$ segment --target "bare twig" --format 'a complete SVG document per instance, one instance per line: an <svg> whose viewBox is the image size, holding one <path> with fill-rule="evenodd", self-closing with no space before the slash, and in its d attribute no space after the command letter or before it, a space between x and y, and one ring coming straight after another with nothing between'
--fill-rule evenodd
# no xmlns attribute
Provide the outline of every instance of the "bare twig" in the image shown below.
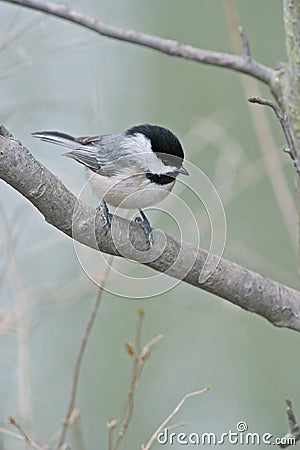
<svg viewBox="0 0 300 450"><path fill-rule="evenodd" d="M243 57L247 60L251 60L251 58L250 45L246 34L243 28L244 27L239 26L238 29L238 30L240 34L242 46L243 53Z"/></svg>
<svg viewBox="0 0 300 450"><path fill-rule="evenodd" d="M286 448L291 445L295 445L296 442L300 440L300 427L296 420L293 410L292 406L292 402L291 399L287 398L286 401L286 410L288 418L289 426L289 430L281 439L281 443L278 445L282 448Z"/></svg>
<svg viewBox="0 0 300 450"><path fill-rule="evenodd" d="M0 427L0 433L7 436L23 441L25 441L25 439L23 435L18 432L14 432L7 429L3 427ZM36 444L31 446L33 446L33 448L42 449L38 444Z"/></svg>
<svg viewBox="0 0 300 450"><path fill-rule="evenodd" d="M87 344L90 333L97 315L103 292L103 288L108 275L111 268L113 257L111 256L107 262L104 274L102 280L102 288L98 287L96 298L94 303L85 329L83 335L79 348L75 364L74 372L69 403L67 409L63 423L58 440L56 450L60 450L64 442L65 436L73 413L76 397L78 387L78 383L82 360Z"/></svg>
<svg viewBox="0 0 300 450"><path fill-rule="evenodd" d="M130 344L126 344L127 353L133 358L131 381L129 392L118 419L111 419L108 424L109 443L108 450L117 450L119 447L124 436L127 431L132 419L134 407L134 396L144 367L145 361L148 357L152 348L162 338L161 334L152 339L142 348L141 345L141 335L144 316L144 312L141 308L138 312L135 341L135 348ZM113 434L116 428L121 425L121 427L115 442L114 441Z"/></svg>
<svg viewBox="0 0 300 450"><path fill-rule="evenodd" d="M30 439L23 429L11 415L9 418L9 423L15 427L17 429L21 436L23 436L25 442L28 443L30 442Z"/></svg>
<svg viewBox="0 0 300 450"><path fill-rule="evenodd" d="M197 391L191 392L185 395L176 406L174 409L159 426L155 431L146 444L142 446L142 450L150 450L153 446L157 437L162 430L166 428L169 423L173 418L179 411L184 404L190 397L197 396L206 392L210 389L210 386L209 386Z"/></svg>
<svg viewBox="0 0 300 450"><path fill-rule="evenodd" d="M288 145L288 148L284 149L285 152L289 154L294 163L295 168L299 177L300 175L300 162L297 156L293 139L288 123L287 118L282 112L279 106L274 102L270 100L261 98L256 96L257 97L252 97L248 98L249 102L268 106L272 108L281 125L282 129Z"/></svg>
<svg viewBox="0 0 300 450"><path fill-rule="evenodd" d="M276 71L250 58L196 48L189 45L181 44L174 40L161 38L132 30L119 28L107 25L91 17L87 16L69 8L65 5L52 3L45 0L2 0L12 4L16 4L49 14L77 24L96 32L104 36L140 45L160 51L166 54L226 68L245 73L258 79L271 86L276 73Z"/></svg>
<svg viewBox="0 0 300 450"><path fill-rule="evenodd" d="M40 450L44 450L48 447L46 446L42 446L33 441L20 425L13 417L9 417L9 423L15 427L19 433L15 433L2 427L0 427L0 433L13 437L16 439L21 440L28 446L35 449Z"/></svg>

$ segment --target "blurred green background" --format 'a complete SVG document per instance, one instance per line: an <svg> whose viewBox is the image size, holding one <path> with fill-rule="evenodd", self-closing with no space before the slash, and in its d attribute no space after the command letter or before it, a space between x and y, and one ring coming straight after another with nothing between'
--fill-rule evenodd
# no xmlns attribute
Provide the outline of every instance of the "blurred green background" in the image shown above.
<svg viewBox="0 0 300 450"><path fill-rule="evenodd" d="M83 167L61 156L61 149L34 141L29 134L37 130L56 129L78 135L118 132L134 124L149 122L167 126L177 134L184 146L187 160L203 171L215 186L224 205L228 227L225 257L288 285L298 288L297 238L294 171L289 158L282 152L285 142L273 113L246 102L249 95L272 96L267 88L233 72L164 55L149 49L101 37L77 26L2 2L0 6L0 96L1 100L0 119L29 149L75 193L79 193L85 181ZM187 422L187 426L174 431L220 434L236 427L238 420L247 422L249 431L280 436L288 430L284 402L287 395L293 398L296 413L300 418L299 359L299 336L293 331L276 328L263 319L182 282L167 293L148 299L121 298L106 291L84 356L76 405L81 410L80 423L86 449L107 448L107 420L119 415L129 387L132 362L124 349L124 343L134 340L137 308L145 308L145 318L142 337L144 343L158 334L165 335L147 361L136 395L134 417L121 448L140 448L185 393L210 385L211 391L187 402L172 422ZM15 431L7 422L10 414L41 443L59 430L67 406L76 354L97 290L80 266L71 240L46 223L40 214L23 198L2 182L0 186L1 232L0 283L0 426ZM239 0L236 4L228 0L151 1L137 0L69 1L71 7L109 24L170 38L202 48L227 52L235 52L237 15L249 38L253 57L274 68L285 59L282 7L280 0ZM201 246L208 247L211 235L205 211L199 200L193 203L179 182L174 191L188 202L199 224ZM187 234L193 217L183 216L172 199L163 206L178 212L179 227ZM0 449L23 449L25 444L0 433ZM166 214L148 213L150 220L163 230L172 228ZM130 265L131 275L152 276L151 270ZM76 434L71 430L67 438L78 449ZM126 270L126 263L115 261L116 267ZM197 238L191 234L190 241L197 244ZM175 444L170 447L178 450L183 445ZM278 158L279 168L272 163ZM224 449L233 447L227 442Z"/></svg>

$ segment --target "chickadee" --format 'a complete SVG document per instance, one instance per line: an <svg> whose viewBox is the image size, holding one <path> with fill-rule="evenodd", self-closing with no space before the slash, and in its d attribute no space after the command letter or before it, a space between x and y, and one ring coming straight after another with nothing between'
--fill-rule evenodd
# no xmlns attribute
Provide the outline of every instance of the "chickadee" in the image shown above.
<svg viewBox="0 0 300 450"><path fill-rule="evenodd" d="M161 126L145 124L131 127L123 133L94 136L78 137L55 131L46 131L31 133L36 138L71 149L65 156L74 159L86 167L91 177L91 184L94 191L101 199L99 206L104 218L106 233L110 226L110 218L106 202L113 206L129 209L139 209L141 216L135 219L142 226L151 246L152 242L151 229L149 222L141 208L147 207L156 204L165 198L173 188L178 174L188 175L187 171L182 165L184 157L183 149L177 137L169 130Z"/></svg>

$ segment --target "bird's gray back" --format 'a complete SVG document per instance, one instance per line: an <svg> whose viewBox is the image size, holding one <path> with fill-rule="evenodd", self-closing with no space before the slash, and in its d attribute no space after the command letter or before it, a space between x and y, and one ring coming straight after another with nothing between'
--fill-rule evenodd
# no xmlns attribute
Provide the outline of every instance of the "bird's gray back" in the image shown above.
<svg viewBox="0 0 300 450"><path fill-rule="evenodd" d="M90 138L86 144L80 144L80 139L82 142L85 138L78 138L78 147L67 153L65 155L71 158L86 166L92 170L106 176L112 176L122 172L122 169L129 166L139 166L138 161L138 154L142 152L139 146L134 147L132 139L130 140L123 134L116 134L114 135L106 135Z"/></svg>

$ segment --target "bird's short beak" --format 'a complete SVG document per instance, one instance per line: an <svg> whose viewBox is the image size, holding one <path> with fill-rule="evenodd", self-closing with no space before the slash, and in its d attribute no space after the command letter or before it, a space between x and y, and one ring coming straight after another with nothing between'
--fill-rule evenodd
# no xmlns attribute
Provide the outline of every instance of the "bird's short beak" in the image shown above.
<svg viewBox="0 0 300 450"><path fill-rule="evenodd" d="M178 173L185 175L189 175L189 173L183 166L178 169Z"/></svg>

